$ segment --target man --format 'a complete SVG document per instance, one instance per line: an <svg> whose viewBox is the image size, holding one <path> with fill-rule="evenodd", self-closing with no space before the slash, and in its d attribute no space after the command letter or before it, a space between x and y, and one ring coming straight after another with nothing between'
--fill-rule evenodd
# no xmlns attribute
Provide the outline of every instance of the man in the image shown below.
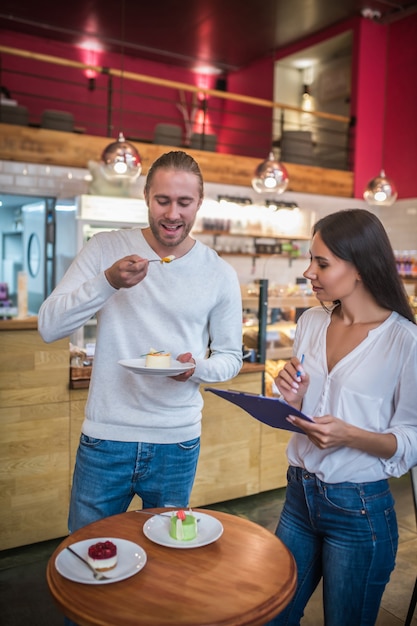
<svg viewBox="0 0 417 626"><path fill-rule="evenodd" d="M202 396L199 391L200 384L224 381L236 376L241 367L242 310L239 283L235 271L211 249L191 237L190 233L203 198L203 179L198 165L191 156L181 151L173 151L160 156L149 169L144 192L149 214L149 227L126 229L98 234L91 238L75 259L60 283L40 308L38 320L40 334L47 343L69 335L97 314L97 332L94 364L74 474L68 526L71 532L100 518L126 511L135 493L141 496L144 508L163 506L188 507L198 459L201 427ZM117 363L120 359L138 358L152 349L167 351L178 361L195 365L183 373L170 377L152 376L133 373ZM148 263L172 255L176 258L170 263Z"/></svg>

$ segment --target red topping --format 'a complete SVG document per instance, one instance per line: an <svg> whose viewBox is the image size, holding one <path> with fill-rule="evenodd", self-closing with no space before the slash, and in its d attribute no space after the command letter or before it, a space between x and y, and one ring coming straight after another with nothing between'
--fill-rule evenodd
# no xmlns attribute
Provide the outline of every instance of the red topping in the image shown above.
<svg viewBox="0 0 417 626"><path fill-rule="evenodd" d="M106 541L104 542L99 542L90 546L88 550L88 554L91 558L99 560L103 559L107 559L115 556L117 552L117 546L110 541Z"/></svg>
<svg viewBox="0 0 417 626"><path fill-rule="evenodd" d="M177 511L177 517L182 521L184 521L186 518L186 514L184 510L181 510Z"/></svg>

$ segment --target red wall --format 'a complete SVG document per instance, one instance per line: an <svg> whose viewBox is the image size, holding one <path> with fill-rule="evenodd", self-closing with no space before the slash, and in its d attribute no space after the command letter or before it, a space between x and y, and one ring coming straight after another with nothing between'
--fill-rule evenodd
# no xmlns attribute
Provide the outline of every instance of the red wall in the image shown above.
<svg viewBox="0 0 417 626"><path fill-rule="evenodd" d="M225 143L232 147L231 153L251 156L265 159L268 155L271 148L272 126L272 108L256 106L239 102L227 101L225 105L224 121L222 133L222 137ZM258 98L269 101L273 101L274 62L270 56L253 63L248 67L230 75L228 81L229 92Z"/></svg>
<svg viewBox="0 0 417 626"><path fill-rule="evenodd" d="M277 60L323 41L348 30L353 30L354 38L352 77L351 115L357 119L354 131L354 195L361 198L367 182L378 174L383 165L387 174L396 184L399 198L413 198L417 196L417 15L413 15L388 25L381 25L360 17L344 22L277 52Z"/></svg>
<svg viewBox="0 0 417 626"><path fill-rule="evenodd" d="M399 198L417 197L417 105L417 14L406 19L384 26L365 20L361 20L356 42L356 73L357 79L352 99L352 114L357 115L355 165L355 196L360 197L368 181L379 173L380 168L384 168L386 174L397 186Z"/></svg>
<svg viewBox="0 0 417 626"><path fill-rule="evenodd" d="M108 77L98 73L95 78L95 90L89 91L88 84L87 71L59 66L3 54L2 59L2 82L19 102L29 108L31 122L39 122L43 108L54 108L74 112L75 123L84 128L86 133L106 135L107 126L107 95ZM122 125L125 134L140 138L152 139L154 124L163 120L183 125L183 118L177 106L179 96L178 91L123 79L123 89L121 94L119 77L113 77L113 135L117 135ZM198 76L180 68L135 59L106 52L90 53L77 47L29 36L6 32L1 32L1 41L3 45L80 62L119 69L123 66L123 72L132 72L197 85ZM9 69L20 73L20 75L8 74ZM40 78L31 77L32 72ZM122 109L130 112L122 114Z"/></svg>
<svg viewBox="0 0 417 626"><path fill-rule="evenodd" d="M387 108L385 131L385 162L386 172L396 183L400 198L417 198L417 14L406 19L393 23L390 27L388 55Z"/></svg>
<svg viewBox="0 0 417 626"><path fill-rule="evenodd" d="M216 76L204 76L170 65L109 53L105 51L94 53L63 43L2 31L0 35L2 45L93 65L123 70L125 77L121 84L119 77L113 77L113 88L111 129L108 133L109 121L107 115L108 77L100 72L95 75L95 90L88 90L87 70L60 66L10 55L2 54L2 72L1 81L19 103L28 107L31 123L36 124L40 122L42 111L47 108L70 111L74 114L76 126L83 128L84 133L116 137L121 129L127 138L138 140L153 141L154 126L159 122L178 124L185 130L184 118L179 106L182 101L189 115L193 107L203 95L202 91L197 99L189 92L184 92L182 100L178 89L157 86L128 79L129 72L178 82L207 89L216 89ZM206 133L217 133L219 140L219 151L250 156L263 155L265 151L265 137L270 131L270 123L267 115L262 123L251 110L248 118L243 105L227 108L227 102L221 98L208 95L204 128ZM242 88L242 92L258 97L272 99L272 73L270 60L265 64L261 61L241 73L237 82L232 76L229 83ZM201 132L203 119L202 106L195 117L194 131ZM239 141L229 130L241 126ZM248 132L252 134L249 142L241 138Z"/></svg>
<svg viewBox="0 0 417 626"><path fill-rule="evenodd" d="M352 76L357 77L352 86L351 103L351 115L356 118L354 147L355 197L361 197L369 180L378 175L384 164L383 156L384 150L384 119L385 97L387 27L379 25L368 20L361 20L358 28L354 33L353 56L352 62L353 66Z"/></svg>
<svg viewBox="0 0 417 626"><path fill-rule="evenodd" d="M417 14L392 24L388 27L360 18L343 23L277 52L276 59L281 58L347 30L354 31L352 103L351 111L357 122L354 134L355 147L354 168L356 197L361 197L368 180L378 174L382 165L397 186L400 198L417 197L416 163L417 159ZM29 61L3 54L1 80L18 100L29 107L31 122L38 122L43 108L57 108L74 111L76 125L84 126L85 132L104 135L107 128L106 98L107 78L101 74L96 77L96 89L89 92L87 78L82 70L48 66L53 80L36 81L25 71ZM209 97L206 130L219 134L219 151L264 158L270 147L272 113L270 109ZM117 136L122 125L126 136L152 141L154 125L161 120L183 125L183 118L178 108L179 90L170 90L131 81L123 81L123 103L118 92L119 80L114 78L114 87L112 136ZM121 56L105 52L99 53L96 61L88 59L82 50L65 44L2 31L0 41L5 45L88 63L92 61L101 66L120 68ZM262 59L227 77L228 92L273 100L273 59ZM202 77L183 69L125 56L123 70L201 86ZM47 94L47 100L31 96L32 88L40 86L40 94ZM215 88L215 77L206 77L204 87ZM45 74L45 63L31 61L40 72ZM20 77L8 75L7 68L21 71ZM191 107L191 94L186 94L187 108ZM130 112L121 113L122 106ZM387 88L385 101L385 77Z"/></svg>

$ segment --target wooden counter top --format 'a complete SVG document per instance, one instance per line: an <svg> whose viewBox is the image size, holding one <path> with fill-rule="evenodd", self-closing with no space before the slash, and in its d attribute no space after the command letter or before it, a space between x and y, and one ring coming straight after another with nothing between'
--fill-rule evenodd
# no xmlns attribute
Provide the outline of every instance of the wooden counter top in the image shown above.
<svg viewBox="0 0 417 626"><path fill-rule="evenodd" d="M87 389L89 388L92 366L86 366L84 367L70 368L70 385L71 389ZM265 364L257 363L243 362L243 364L239 374L247 374L257 372L265 372Z"/></svg>
<svg viewBox="0 0 417 626"><path fill-rule="evenodd" d="M38 320L37 316L32 316L25 318L3 319L0 320L0 330L8 330L6 331L15 330L37 330L38 326Z"/></svg>
<svg viewBox="0 0 417 626"><path fill-rule="evenodd" d="M264 372L265 370L265 364L263 363L259 363L243 362L243 364L239 374L243 374L257 372Z"/></svg>

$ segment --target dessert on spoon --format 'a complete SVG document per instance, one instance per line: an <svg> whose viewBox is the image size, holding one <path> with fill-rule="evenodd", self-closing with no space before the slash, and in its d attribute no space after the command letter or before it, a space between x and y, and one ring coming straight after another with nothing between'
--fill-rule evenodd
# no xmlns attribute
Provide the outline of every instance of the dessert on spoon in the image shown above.
<svg viewBox="0 0 417 626"><path fill-rule="evenodd" d="M153 262L157 261L161 263L169 263L176 259L175 255L168 255L170 256L166 256L160 259L153 259L149 260L149 262Z"/></svg>

